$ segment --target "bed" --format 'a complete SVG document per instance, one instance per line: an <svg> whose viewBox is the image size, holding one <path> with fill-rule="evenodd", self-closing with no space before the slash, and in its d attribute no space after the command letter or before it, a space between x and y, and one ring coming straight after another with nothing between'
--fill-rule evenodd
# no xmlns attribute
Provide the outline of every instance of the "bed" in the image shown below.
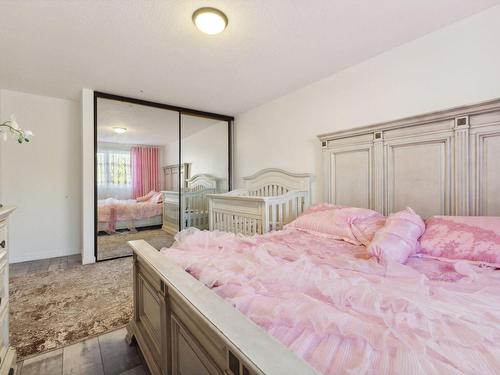
<svg viewBox="0 0 500 375"><path fill-rule="evenodd" d="M261 234L274 230L278 230L301 214L309 206L311 199L311 182L312 178L310 174L297 174L274 168L268 168L260 171L250 176L243 178L245 185L245 189L238 189L222 194L212 194L208 196L209 202L209 229L237 233L242 233L246 235Z"/></svg>
<svg viewBox="0 0 500 375"><path fill-rule="evenodd" d="M386 267L367 255L365 247L292 228L252 237L241 237L231 233L200 231L194 228L179 234L173 248L155 252L142 242L132 243L135 250L136 314L129 328L130 335L137 339L153 373L192 374L341 374L345 373L366 374L497 374L500 369L500 273L491 267L478 266L468 262L446 262L438 259L413 257L405 264L393 263ZM305 362L299 363L290 356L292 352Z"/></svg>
<svg viewBox="0 0 500 375"><path fill-rule="evenodd" d="M216 231L211 232L189 229L180 233L173 248L159 252L143 241L130 242L134 252L134 317L127 328L129 341L137 341L153 374L338 374L500 374L500 251L496 247L497 265L444 257L411 255L406 264L392 263L382 264L366 254L373 242L356 244L304 230L291 223L285 229L251 237ZM500 154L500 100L352 130L320 136L323 153L323 190L326 203L371 208L386 215L405 207L405 201L430 221L450 220L450 215L499 216L498 195L500 180L493 178L495 171L492 166ZM467 254L469 245L481 231L464 232L464 224L454 223L461 230L445 245L446 251ZM492 242L500 244L500 235L486 232ZM427 250L437 250L437 243Z"/></svg>
<svg viewBox="0 0 500 375"><path fill-rule="evenodd" d="M97 205L98 213L98 231L103 231L111 233L121 229L133 229L153 226L162 225L162 204L149 202L138 202L134 199L121 200L113 198L106 198L108 199L99 200Z"/></svg>
<svg viewBox="0 0 500 375"><path fill-rule="evenodd" d="M208 229L209 225L209 212L208 195L219 192L220 186L220 179L210 174L197 174L186 180L186 187L182 189L179 200L179 191L162 191L163 197L163 229L168 233L173 235L179 231L179 202L182 214L181 219L181 229L187 228L192 226L201 229Z"/></svg>

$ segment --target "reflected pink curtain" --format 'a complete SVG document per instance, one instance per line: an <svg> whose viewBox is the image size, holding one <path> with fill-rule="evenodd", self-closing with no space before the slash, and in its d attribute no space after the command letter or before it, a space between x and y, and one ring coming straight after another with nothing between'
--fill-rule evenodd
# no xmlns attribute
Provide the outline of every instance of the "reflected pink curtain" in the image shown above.
<svg viewBox="0 0 500 375"><path fill-rule="evenodd" d="M136 198L147 194L152 190L159 191L160 187L159 178L159 149L156 147L131 147L132 170L133 192L133 197Z"/></svg>

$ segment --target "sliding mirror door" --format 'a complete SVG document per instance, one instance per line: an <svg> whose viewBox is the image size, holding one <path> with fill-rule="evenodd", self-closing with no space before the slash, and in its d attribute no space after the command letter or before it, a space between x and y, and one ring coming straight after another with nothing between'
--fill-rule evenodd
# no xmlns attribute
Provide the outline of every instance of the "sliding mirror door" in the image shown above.
<svg viewBox="0 0 500 375"><path fill-rule="evenodd" d="M209 229L209 211L208 194L228 192L230 187L229 158L229 146L230 122L219 119L189 115L183 113L181 117L181 164L188 173L184 175L183 184L181 191L180 212L181 229L193 227L203 230Z"/></svg>
<svg viewBox="0 0 500 375"><path fill-rule="evenodd" d="M178 144L179 140L179 112L173 111L123 100L117 100L105 97L97 97L95 102L96 120L96 163L95 167L96 179L96 257L98 261L132 255L132 251L126 241L144 239L157 249L170 246L178 226L178 212L165 209L164 200L174 199L178 201L179 181L184 179L183 174L190 172L179 168ZM173 231L167 231L173 227Z"/></svg>

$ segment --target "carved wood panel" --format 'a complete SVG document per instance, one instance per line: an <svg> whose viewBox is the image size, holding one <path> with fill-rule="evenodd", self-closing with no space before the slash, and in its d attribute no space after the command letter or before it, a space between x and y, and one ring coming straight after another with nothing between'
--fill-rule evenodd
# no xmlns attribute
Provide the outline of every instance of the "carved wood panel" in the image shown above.
<svg viewBox="0 0 500 375"><path fill-rule="evenodd" d="M177 318L173 315L171 316L172 354L172 375L187 375L191 374L202 375L222 375L223 372L218 368L208 355L203 348L191 334L188 330L186 330Z"/></svg>
<svg viewBox="0 0 500 375"><path fill-rule="evenodd" d="M500 123L493 125L471 130L472 136L472 141L471 146L472 152L473 168L472 175L474 196L473 209L476 215L481 216L500 216Z"/></svg>
<svg viewBox="0 0 500 375"><path fill-rule="evenodd" d="M326 167L325 185L326 200L331 203L359 207L374 208L373 195L373 144L356 144L358 145L340 147L330 151L324 155Z"/></svg>
<svg viewBox="0 0 500 375"><path fill-rule="evenodd" d="M452 180L451 176L453 163L452 156L451 134L413 136L409 139L403 138L384 142L386 172L385 176L386 196L386 202L385 213L387 214L401 210L410 206L424 218L434 215L451 215Z"/></svg>
<svg viewBox="0 0 500 375"><path fill-rule="evenodd" d="M148 283L141 273L139 276L139 287L138 291L139 305L138 318L150 337L155 342L155 347L159 348L161 339L160 334L161 333L160 328L160 301L153 287Z"/></svg>

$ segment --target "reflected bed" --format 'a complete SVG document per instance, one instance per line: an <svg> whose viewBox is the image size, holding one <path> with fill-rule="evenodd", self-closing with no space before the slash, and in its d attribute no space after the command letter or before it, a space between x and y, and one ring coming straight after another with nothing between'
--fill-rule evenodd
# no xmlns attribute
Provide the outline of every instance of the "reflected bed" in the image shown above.
<svg viewBox="0 0 500 375"><path fill-rule="evenodd" d="M134 199L121 200L112 198L102 200L98 200L98 231L104 231L112 233L120 229L132 229L160 225L162 224L162 203L151 202L147 201L143 202L138 202Z"/></svg>

